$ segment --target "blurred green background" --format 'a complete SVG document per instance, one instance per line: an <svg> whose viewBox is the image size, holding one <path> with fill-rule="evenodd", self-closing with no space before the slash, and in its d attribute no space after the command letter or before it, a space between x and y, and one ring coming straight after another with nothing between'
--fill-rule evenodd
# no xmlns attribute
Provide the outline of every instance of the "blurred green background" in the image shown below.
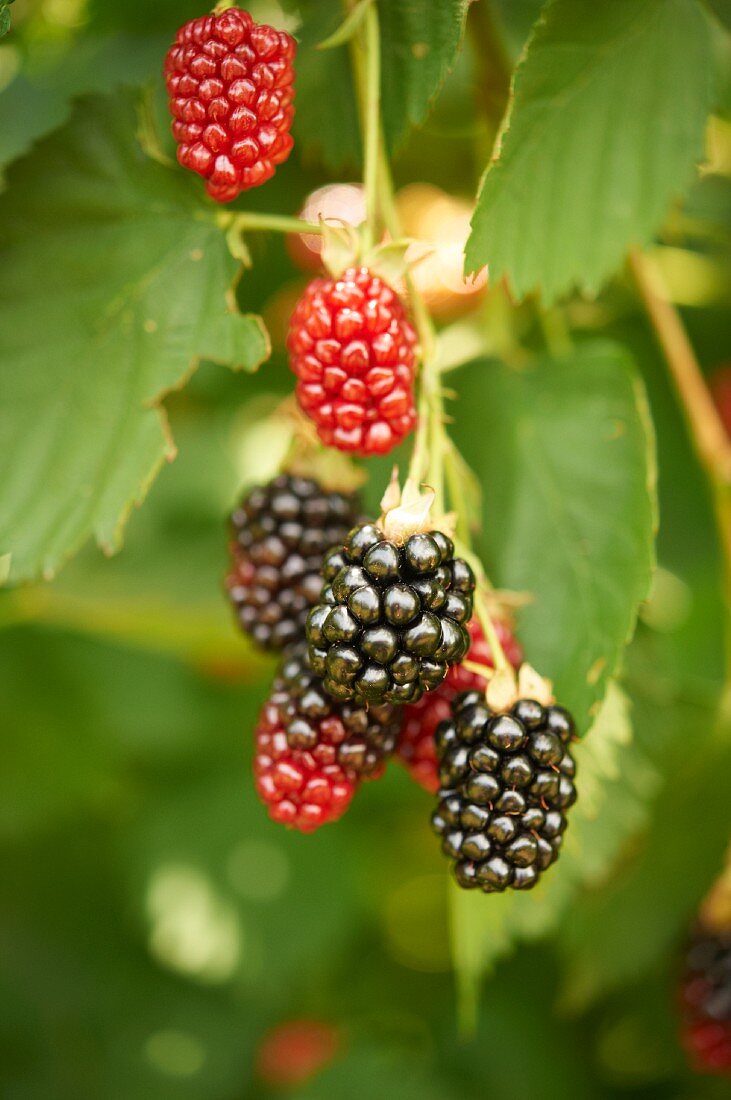
<svg viewBox="0 0 731 1100"><path fill-rule="evenodd" d="M251 731L273 670L235 632L221 589L226 562L225 517L244 482L268 471L262 441L251 430L254 413L291 388L281 341L286 310L305 279L281 239L251 238L255 272L240 285L241 308L261 312L273 332L274 358L258 375L243 378L205 364L183 392L167 402L180 457L162 471L143 508L131 518L123 552L109 561L89 546L52 583L0 593L0 694L4 735L0 771L0 1095L11 1100L236 1100L286 1094L302 1099L572 1097L721 1098L724 1083L691 1075L677 1041L676 991L679 951L688 922L721 866L728 833L728 742L718 735L713 713L723 684L721 566L710 499L659 356L627 285L620 279L597 301L568 303L571 326L616 337L633 350L649 391L658 440L661 517L658 579L625 663L625 689L632 698L635 733L629 778L641 776L640 812L611 863L543 935L494 930L475 1034L460 1037L460 1012L451 965L448 878L428 824L430 800L395 763L381 782L364 787L343 821L312 836L294 835L269 822L250 781ZM66 118L74 95L155 79L174 29L201 7L191 0L16 0L13 33L0 44L0 165L9 163ZM718 109L716 163L672 217L656 252L708 373L731 356L731 125ZM397 181L423 180L464 196L473 196L492 136L487 124L465 115L464 102L475 82L475 41L471 38L424 131L408 142L396 160ZM335 1055L306 1083L276 1084L260 1054L272 1028L292 1020L317 1020L335 1029ZM357 166L333 171L303 139L286 167L247 206L295 213L302 197L329 180L356 178ZM485 376L476 365L456 375L456 435L483 483L491 476L482 424ZM507 54L515 57L541 4L508 0L495 6ZM265 2L249 5L257 17L296 27L296 14ZM372 466L371 504L388 473L385 461Z"/></svg>

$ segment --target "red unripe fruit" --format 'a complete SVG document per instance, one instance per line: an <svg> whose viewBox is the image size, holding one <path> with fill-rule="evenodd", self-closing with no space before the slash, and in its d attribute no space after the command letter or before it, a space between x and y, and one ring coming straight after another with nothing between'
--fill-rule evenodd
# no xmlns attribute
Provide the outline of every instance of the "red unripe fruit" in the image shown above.
<svg viewBox="0 0 731 1100"><path fill-rule="evenodd" d="M298 1086L304 1083L332 1061L337 1053L341 1043L339 1034L335 1026L315 1020L301 1019L283 1023L273 1028L264 1036L257 1052L256 1065L258 1075L267 1085L277 1088Z"/></svg>
<svg viewBox="0 0 731 1100"><path fill-rule="evenodd" d="M363 456L388 453L412 431L417 420L414 396L416 365L416 336L398 294L384 281L365 267L349 269L338 278L321 277L310 282L292 316L287 344L291 367L297 377L296 393L301 408L313 421L324 444Z"/></svg>
<svg viewBox="0 0 731 1100"><path fill-rule="evenodd" d="M165 59L164 71L179 163L207 179L207 191L217 202L230 202L242 192L265 182L288 156L294 143L289 132L294 114L293 63L296 45L290 35L269 26L256 24L248 13L234 7L187 22L179 31Z"/></svg>

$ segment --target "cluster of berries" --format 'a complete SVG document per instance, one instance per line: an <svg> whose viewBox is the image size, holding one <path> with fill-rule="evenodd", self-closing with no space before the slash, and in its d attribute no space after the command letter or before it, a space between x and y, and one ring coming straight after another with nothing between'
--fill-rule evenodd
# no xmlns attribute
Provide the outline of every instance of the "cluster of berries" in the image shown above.
<svg viewBox="0 0 731 1100"><path fill-rule="evenodd" d="M268 180L294 147L290 131L293 118L295 40L286 33L253 21L249 13L232 6L218 14L209 14L184 24L166 57L164 69L179 163L205 178L208 194L218 202L228 202ZM313 420L322 443L362 456L388 453L412 431L416 423L414 388L416 368L416 336L398 294L377 274L363 266L350 268L336 278L322 277L310 282L293 313L287 341L300 409Z"/></svg>
<svg viewBox="0 0 731 1100"><path fill-rule="evenodd" d="M490 894L511 887L522 890L534 886L540 873L557 860L567 823L564 811L575 802L575 764L568 747L575 731L569 714L559 706L544 707L534 700L520 699L508 713L494 713L485 701L484 693L474 691L460 694L453 703L451 717L439 726L436 737L440 763L440 800L431 822L442 839L443 852L455 861L455 875L461 887L479 887Z"/></svg>
<svg viewBox="0 0 731 1100"><path fill-rule="evenodd" d="M311 479L281 474L266 486L253 488L233 514L229 592L240 626L262 647L282 651L282 663L256 728L254 768L257 790L273 819L306 833L340 818L361 782L381 776L388 756L395 755L427 790L440 793L433 826L442 835L444 850L455 859L458 882L486 889L529 888L558 854L566 822L564 813L573 801L572 721L563 709L523 699L508 715L494 715L484 701L484 677L461 664L467 658L490 669L493 655L478 622L471 617L474 580L471 569L455 552L451 539L439 531L413 533L397 542L376 524L355 521L361 509L355 496L327 490ZM505 623L497 623L498 637L515 667L521 663L521 651Z"/></svg>
<svg viewBox="0 0 731 1100"><path fill-rule="evenodd" d="M719 930L700 926L695 929L687 948L681 994L683 1018L682 1033L683 1042L694 1068L699 1071L731 1076L731 929Z"/></svg>
<svg viewBox="0 0 731 1100"><path fill-rule="evenodd" d="M572 723L565 711L523 698L507 714L489 709L484 701L484 679L462 664L468 656L487 669L493 665L490 646L473 617L474 576L446 533L418 523L397 533L358 519L360 506L353 496L326 490L312 479L283 475L249 493L232 517L231 567L227 585L240 627L262 648L282 652L282 664L256 729L255 773L258 791L273 818L307 833L344 813L360 781L381 775L387 757L396 752L418 781L441 799L433 820L462 885L492 890L530 887L557 855L573 797ZM295 42L288 34L258 23L234 5L184 24L165 58L165 75L179 163L205 178L208 194L226 203L269 179L292 150ZM287 342L298 402L324 444L361 456L387 454L414 429L417 338L399 295L374 268L354 263L347 270L311 281L292 314ZM500 641L515 668L522 654L505 626L498 624Z"/></svg>

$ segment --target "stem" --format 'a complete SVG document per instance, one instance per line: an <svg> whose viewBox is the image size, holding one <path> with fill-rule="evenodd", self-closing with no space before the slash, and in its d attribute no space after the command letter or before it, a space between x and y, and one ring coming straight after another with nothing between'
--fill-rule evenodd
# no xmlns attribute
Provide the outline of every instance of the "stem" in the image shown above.
<svg viewBox="0 0 731 1100"><path fill-rule="evenodd" d="M658 270L648 257L634 250L629 256L629 266L646 312L662 350L685 414L691 438L700 462L712 486L714 509L724 563L724 596L726 607L727 693L731 684L731 444L704 379L701 369L681 318L670 300Z"/></svg>
<svg viewBox="0 0 731 1100"><path fill-rule="evenodd" d="M446 431L441 380L436 353L436 331L427 306L408 272L406 280L414 323L421 347L422 361L420 376L419 418L408 476L418 482L425 479L435 493L435 505L439 515L444 513L445 462L452 446ZM355 48L356 85L365 124L366 166L365 176L370 225L372 211L382 211L388 233L396 240L403 235L394 199L394 188L389 164L382 142L379 120L380 88L373 84L375 77L380 81L380 42L377 7L374 3L368 10L365 40L366 55ZM472 551L469 533L467 528L463 555L471 564L476 574L478 583L475 595L475 612L491 649L496 669L510 667L494 628L481 589L489 586L482 564ZM375 63L372 55L377 52L379 57ZM461 494L452 503L462 499Z"/></svg>
<svg viewBox="0 0 731 1100"><path fill-rule="evenodd" d="M462 666L469 671L481 677L486 680L490 680L493 676L495 671L494 668L466 659L462 661Z"/></svg>
<svg viewBox="0 0 731 1100"><path fill-rule="evenodd" d="M226 229L234 227L241 232L250 231L270 231L283 233L310 234L322 234L322 225L318 223L311 223L295 217L283 215L249 212L236 213L232 212L217 213L217 221L221 228Z"/></svg>
<svg viewBox="0 0 731 1100"><path fill-rule="evenodd" d="M731 486L731 444L707 386L681 318L670 300L657 267L646 256L634 251L629 257L629 264L645 308L663 352L682 403L699 460L713 482L725 486Z"/></svg>
<svg viewBox="0 0 731 1100"><path fill-rule="evenodd" d="M512 66L498 29L490 0L483 0L482 4L475 4L469 12L468 27L474 46L475 63L479 73L479 79L475 84L482 108L493 133L497 130L509 102Z"/></svg>
<svg viewBox="0 0 731 1100"><path fill-rule="evenodd" d="M477 585L474 596L474 613L480 624L491 651L496 671L511 668L494 626L493 622L488 610L484 594L484 587L487 579L480 562L480 567L477 571Z"/></svg>
<svg viewBox="0 0 731 1100"><path fill-rule="evenodd" d="M379 176L381 164L380 99L381 71L380 34L377 7L373 2L365 13L363 26L351 44L351 53L355 75L356 90L359 103L364 165L364 187L367 217L363 232L363 248L367 249L373 246L379 236L378 230L380 215Z"/></svg>
<svg viewBox="0 0 731 1100"><path fill-rule="evenodd" d="M377 226L379 214L378 189L379 185L379 157L381 144L380 123L380 103L381 69L380 36L378 14L375 4L371 4L366 12L364 33L366 54L364 120L364 183L368 224L371 246L378 238Z"/></svg>

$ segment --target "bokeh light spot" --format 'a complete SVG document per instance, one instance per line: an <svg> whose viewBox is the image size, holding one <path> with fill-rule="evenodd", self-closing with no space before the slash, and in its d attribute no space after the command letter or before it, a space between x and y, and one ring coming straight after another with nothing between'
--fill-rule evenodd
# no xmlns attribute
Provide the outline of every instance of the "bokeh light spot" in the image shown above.
<svg viewBox="0 0 731 1100"><path fill-rule="evenodd" d="M164 1029L151 1034L145 1044L145 1054L148 1060L156 1069L169 1076L184 1078L191 1077L200 1071L206 1060L206 1053L203 1044L194 1036L186 1032L172 1029Z"/></svg>
<svg viewBox="0 0 731 1100"><path fill-rule="evenodd" d="M219 895L208 878L194 866L168 864L158 868L150 881L146 901L150 921L149 948L154 957L164 966L207 982L216 983L230 980L239 962L243 936L237 911Z"/></svg>

